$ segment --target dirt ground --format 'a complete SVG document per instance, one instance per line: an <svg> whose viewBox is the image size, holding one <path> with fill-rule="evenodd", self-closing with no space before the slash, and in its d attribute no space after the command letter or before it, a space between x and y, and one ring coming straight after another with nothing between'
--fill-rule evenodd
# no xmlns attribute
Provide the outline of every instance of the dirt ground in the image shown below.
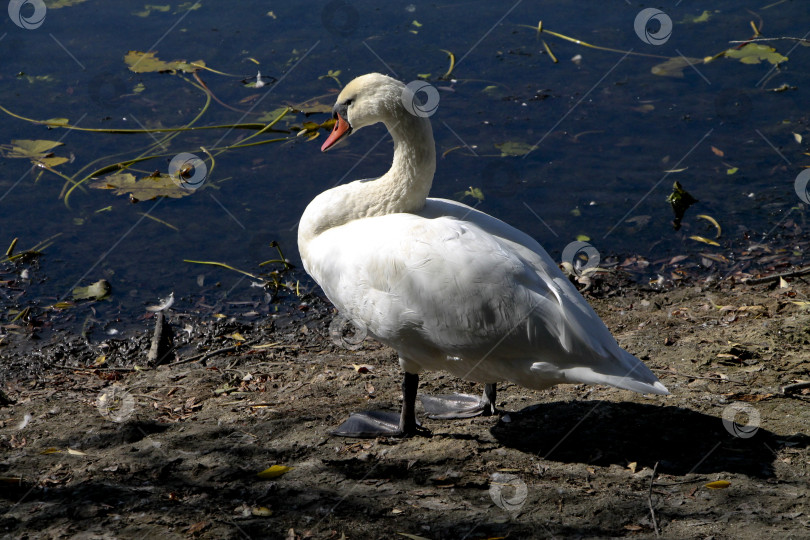
<svg viewBox="0 0 810 540"><path fill-rule="evenodd" d="M320 539L413 538L441 539L653 537L718 539L810 538L809 392L795 383L810 380L810 284L801 278L749 286L734 280L684 282L656 288L628 283L614 270L587 297L623 346L644 360L657 374L673 395L647 397L612 388L575 385L539 392L499 384L499 416L446 422L420 417L432 438L356 440L329 436L352 410L399 408L400 375L394 351L367 340L355 351L334 344L328 326L335 313L313 296L303 318L245 324L227 318L190 322L176 313L170 316L180 346L174 364L145 369L150 330L135 339L93 343L56 333L33 348L24 331L7 333L0 345L6 403L0 410L0 536L7 538L240 538ZM441 373L426 373L421 378L420 393L481 392L481 388Z"/></svg>

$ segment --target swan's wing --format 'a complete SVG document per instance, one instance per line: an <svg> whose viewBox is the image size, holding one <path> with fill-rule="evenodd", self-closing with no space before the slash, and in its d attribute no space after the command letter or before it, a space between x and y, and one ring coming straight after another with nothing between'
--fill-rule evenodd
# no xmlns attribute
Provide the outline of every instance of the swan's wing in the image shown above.
<svg viewBox="0 0 810 540"><path fill-rule="evenodd" d="M638 366L626 366L630 358L644 370L628 376L644 383L643 392L650 392L655 378L638 360L620 349L603 323L536 242L508 225L463 205L430 200L421 215L395 214L359 220L323 232L309 251L319 256L308 261L307 269L343 313L366 326L369 332L415 361L431 355L489 359L480 369L488 366L492 373L528 386L526 378L535 376L547 385L556 382L602 382L628 388L621 378Z"/></svg>

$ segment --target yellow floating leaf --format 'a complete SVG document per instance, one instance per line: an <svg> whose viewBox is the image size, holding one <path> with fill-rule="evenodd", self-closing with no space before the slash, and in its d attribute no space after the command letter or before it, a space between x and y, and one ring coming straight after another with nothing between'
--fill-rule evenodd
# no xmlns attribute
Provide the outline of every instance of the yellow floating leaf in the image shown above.
<svg viewBox="0 0 810 540"><path fill-rule="evenodd" d="M59 9L65 7L67 7L84 2L88 0L49 0L46 4L48 10L55 9Z"/></svg>
<svg viewBox="0 0 810 540"><path fill-rule="evenodd" d="M710 482L704 485L708 488L711 489L725 489L729 487L731 485L730 482L723 480L720 480L716 481Z"/></svg>
<svg viewBox="0 0 810 540"><path fill-rule="evenodd" d="M53 156L51 157L45 157L34 160L37 165L48 168L52 168L59 165L69 161L69 159L65 157L57 156Z"/></svg>
<svg viewBox="0 0 810 540"><path fill-rule="evenodd" d="M533 145L521 142L513 141L508 141L503 143L493 145L501 151L501 157L512 156L521 156L526 154L533 150Z"/></svg>
<svg viewBox="0 0 810 540"><path fill-rule="evenodd" d="M25 158L34 159L43 158L50 153L52 149L63 144L59 141L41 140L35 140L22 139L11 141L11 145L0 145L0 154L8 158Z"/></svg>
<svg viewBox="0 0 810 540"><path fill-rule="evenodd" d="M90 183L90 188L101 189L109 189L114 190L116 195L124 195L129 194L137 200L151 200L158 197L181 198L194 192L193 190L185 189L169 175L161 173L157 176L153 175L140 179L127 172L119 172L101 178Z"/></svg>
<svg viewBox="0 0 810 540"><path fill-rule="evenodd" d="M69 119L65 118L53 118L45 121L47 124L52 125L68 125L69 123Z"/></svg>
<svg viewBox="0 0 810 540"><path fill-rule="evenodd" d="M728 169L727 170L727 175L732 175L738 172L739 168L735 167L733 167Z"/></svg>
<svg viewBox="0 0 810 540"><path fill-rule="evenodd" d="M41 455L47 455L57 453L62 453L60 452L62 451L57 448L53 447L50 447L40 452Z"/></svg>
<svg viewBox="0 0 810 540"><path fill-rule="evenodd" d="M468 190L463 193L464 196L469 196L476 199L480 201L484 201L484 195L481 189L471 186Z"/></svg>
<svg viewBox="0 0 810 540"><path fill-rule="evenodd" d="M803 140L803 139L802 135L797 133L793 133L794 139L795 139L797 143L801 144Z"/></svg>
<svg viewBox="0 0 810 540"><path fill-rule="evenodd" d="M73 300L83 300L87 299L94 300L101 300L110 295L111 289L110 283L106 279L102 279L86 287L77 287L72 290Z"/></svg>
<svg viewBox="0 0 810 540"><path fill-rule="evenodd" d="M682 78L684 77L683 69L690 66L704 63L704 59L698 58L689 58L679 56L668 60L651 68L651 73L655 75Z"/></svg>
<svg viewBox="0 0 810 540"><path fill-rule="evenodd" d="M726 57L737 59L746 64L759 64L762 60L767 61L774 65L787 61L788 58L776 52L774 48L758 43L749 43L738 49L734 48L727 50L723 53Z"/></svg>
<svg viewBox="0 0 810 540"><path fill-rule="evenodd" d="M94 366L98 366L102 365L106 363L106 355L99 355L94 361Z"/></svg>
<svg viewBox="0 0 810 540"><path fill-rule="evenodd" d="M693 240L694 240L714 246L720 246L720 244L715 241L701 236L695 235L688 237Z"/></svg>
<svg viewBox="0 0 810 540"><path fill-rule="evenodd" d="M157 72L168 72L173 73L179 71L190 73L196 72L206 65L202 59L191 63L184 60L177 60L169 62L162 61L156 57L154 52L129 51L124 58L125 63L128 65L130 70L136 73Z"/></svg>
<svg viewBox="0 0 810 540"><path fill-rule="evenodd" d="M245 341L245 340L244 336L240 333L239 332L235 332L231 334L224 337L226 337L239 341Z"/></svg>
<svg viewBox="0 0 810 540"><path fill-rule="evenodd" d="M693 17L687 16L684 22L699 23L707 22L711 18L712 14L709 10L704 10L702 14L698 16Z"/></svg>
<svg viewBox="0 0 810 540"><path fill-rule="evenodd" d="M286 466L280 465L274 465L257 474L258 477L264 479L270 479L278 477L288 472L294 468Z"/></svg>

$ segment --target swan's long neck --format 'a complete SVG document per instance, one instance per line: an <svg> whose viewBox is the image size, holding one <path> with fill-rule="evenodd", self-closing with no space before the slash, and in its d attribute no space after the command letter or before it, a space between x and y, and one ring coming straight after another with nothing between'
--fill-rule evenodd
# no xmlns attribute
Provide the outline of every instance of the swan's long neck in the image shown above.
<svg viewBox="0 0 810 540"><path fill-rule="evenodd" d="M414 116L400 106L392 110L391 118L384 121L394 141L394 155L391 167L384 175L374 181L358 181L336 187L320 194L308 206L299 225L299 249L305 262L307 257L307 244L324 231L358 219L396 213L416 212L422 209L431 187L436 165L435 148L430 121L426 118Z"/></svg>

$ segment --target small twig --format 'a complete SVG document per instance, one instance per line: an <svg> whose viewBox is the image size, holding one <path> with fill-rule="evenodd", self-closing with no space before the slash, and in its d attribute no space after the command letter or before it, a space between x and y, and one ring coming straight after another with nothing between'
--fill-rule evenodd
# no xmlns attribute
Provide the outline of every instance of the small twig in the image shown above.
<svg viewBox="0 0 810 540"><path fill-rule="evenodd" d="M660 462L656 462L654 466L650 480L648 495L648 502L652 520L654 530L656 537L660 537L660 535L656 518L652 500L654 482L657 472L657 468Z"/></svg>
<svg viewBox="0 0 810 540"><path fill-rule="evenodd" d="M796 270L767 276L758 278L751 278L743 279L742 282L751 285L769 282L779 280L780 278L801 276L806 274L810 274L810 265Z"/></svg>
<svg viewBox="0 0 810 540"><path fill-rule="evenodd" d="M253 344L259 340L255 340L241 343L235 345L204 353L198 354L166 365L171 367L197 361L204 361L213 356L222 353L233 351L241 347Z"/></svg>
<svg viewBox="0 0 810 540"><path fill-rule="evenodd" d="M119 368L113 367L105 368L95 367L73 366L68 366L53 364L48 364L48 368L52 368L72 371L76 370L90 372L131 372L135 371L135 368L125 368L123 367Z"/></svg>
<svg viewBox="0 0 810 540"><path fill-rule="evenodd" d="M773 38L754 38L746 40L737 40L729 41L729 43L745 43L756 42L769 41L786 40L797 41L801 42L810 43L807 39L803 38L787 37L777 37Z"/></svg>

